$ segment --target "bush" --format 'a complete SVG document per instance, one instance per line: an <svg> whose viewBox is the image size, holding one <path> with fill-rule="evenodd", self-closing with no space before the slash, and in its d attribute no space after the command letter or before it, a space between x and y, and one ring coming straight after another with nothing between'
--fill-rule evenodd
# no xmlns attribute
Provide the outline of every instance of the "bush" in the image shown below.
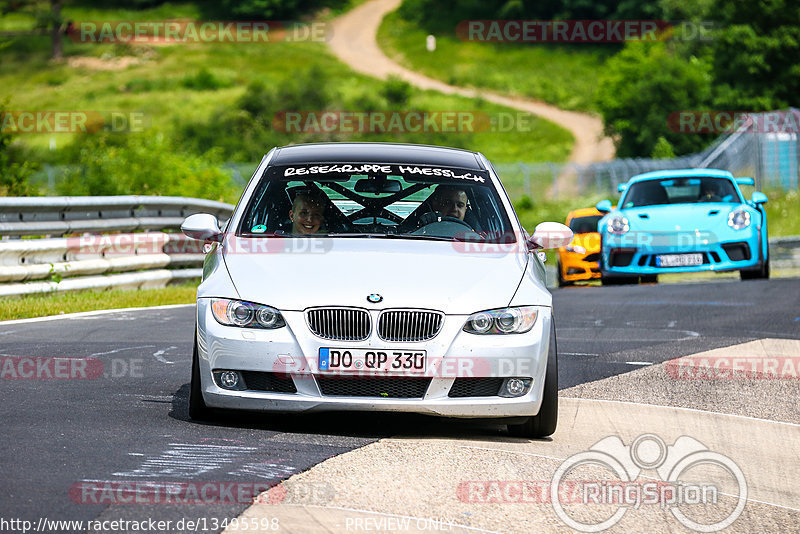
<svg viewBox="0 0 800 534"><path fill-rule="evenodd" d="M33 193L33 189L30 185L28 179L33 172L38 168L38 164L33 164L26 160L20 147L12 144L13 139L11 135L4 133L0 127L0 196L26 196ZM0 119L2 119L8 100L0 100Z"/></svg>
<svg viewBox="0 0 800 534"><path fill-rule="evenodd" d="M79 144L71 147L74 161L81 168L69 172L64 181L59 184L57 193L65 195L123 195L128 194L186 196L217 200L236 201L238 189L232 185L230 175L221 169L220 151L210 151L201 155L188 154L175 151L162 133L148 132L140 134L101 134L89 136Z"/></svg>
<svg viewBox="0 0 800 534"><path fill-rule="evenodd" d="M214 90L231 86L230 82L219 78L205 68L203 68L193 75L189 75L183 78L181 85L186 88L196 90Z"/></svg>
<svg viewBox="0 0 800 534"><path fill-rule="evenodd" d="M405 106L409 100L412 90L410 84L407 82L392 74L384 83L380 93L390 104L400 106Z"/></svg>

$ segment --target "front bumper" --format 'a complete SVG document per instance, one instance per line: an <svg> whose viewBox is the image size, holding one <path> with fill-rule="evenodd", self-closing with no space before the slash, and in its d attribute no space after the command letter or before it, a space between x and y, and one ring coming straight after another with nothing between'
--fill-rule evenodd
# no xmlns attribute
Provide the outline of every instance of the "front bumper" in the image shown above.
<svg viewBox="0 0 800 534"><path fill-rule="evenodd" d="M288 326L275 330L245 329L220 325L212 316L209 298L197 300L198 354L203 397L208 407L276 412L365 411L404 412L468 418L493 418L531 416L538 414L541 403L550 337L552 315L550 307L541 307L533 329L526 334L498 335L474 335L461 331L467 315L447 315L439 335L427 342L387 342L379 339L374 331L368 340L361 342L331 341L316 337L309 331L303 312L281 312ZM429 380L420 397L410 398L386 398L378 396L322 394L321 381L369 379L368 375L334 375L317 370L316 357L321 347L425 350L432 365L423 375L392 377L397 380ZM508 398L492 395L451 397L451 390L458 379L499 379L507 377L532 378L530 389L522 397ZM213 379L213 370L251 371L268 378L275 376L285 381L290 379L293 392L223 389Z"/></svg>
<svg viewBox="0 0 800 534"><path fill-rule="evenodd" d="M708 239L708 235L698 233L688 239L681 239L685 235L653 234L637 234L634 239L624 236L604 235L601 264L603 276L646 275L711 271L720 272L758 267L762 260L759 251L761 247L758 229L754 228L737 234L733 234L722 240ZM659 266L658 256L676 254L700 254L703 262L699 265L679 266Z"/></svg>
<svg viewBox="0 0 800 534"><path fill-rule="evenodd" d="M596 252L589 254L581 254L566 252L560 254L561 276L563 280L568 282L589 280L600 278L601 274L599 263L600 254Z"/></svg>

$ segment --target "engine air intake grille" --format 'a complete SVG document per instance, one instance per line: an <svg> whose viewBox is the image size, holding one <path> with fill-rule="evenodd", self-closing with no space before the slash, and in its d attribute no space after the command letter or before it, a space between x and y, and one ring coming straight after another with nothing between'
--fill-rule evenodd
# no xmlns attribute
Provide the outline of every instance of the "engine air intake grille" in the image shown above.
<svg viewBox="0 0 800 534"><path fill-rule="evenodd" d="M368 339L371 329L370 317L366 310L351 308L319 308L310 310L306 313L308 326L314 334L324 339L350 341L362 341Z"/></svg>
<svg viewBox="0 0 800 534"><path fill-rule="evenodd" d="M423 398L432 378L412 378L402 377L386 378L382 377L376 378L346 378L337 376L325 378L317 377L318 384L323 395L330 396L347 396L389 398Z"/></svg>
<svg viewBox="0 0 800 534"><path fill-rule="evenodd" d="M378 321L378 334L381 339L393 342L403 342L426 341L435 338L442 326L443 314L439 312L416 310L390 310L382 313Z"/></svg>

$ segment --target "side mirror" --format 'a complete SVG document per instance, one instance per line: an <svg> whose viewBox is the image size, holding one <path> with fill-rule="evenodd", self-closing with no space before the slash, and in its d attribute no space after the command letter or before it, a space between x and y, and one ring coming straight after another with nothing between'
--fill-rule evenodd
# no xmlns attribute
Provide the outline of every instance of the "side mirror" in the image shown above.
<svg viewBox="0 0 800 534"><path fill-rule="evenodd" d="M621 193L625 191L628 187L628 184L626 183L619 183L617 187L617 191Z"/></svg>
<svg viewBox="0 0 800 534"><path fill-rule="evenodd" d="M755 182L753 178L749 177L740 177L735 179L737 184L741 186L754 186Z"/></svg>
<svg viewBox="0 0 800 534"><path fill-rule="evenodd" d="M601 201L597 203L595 207L599 212L603 213L607 213L611 211L612 209L612 205L610 201L606 199Z"/></svg>
<svg viewBox="0 0 800 534"><path fill-rule="evenodd" d="M755 205L766 203L768 201L768 197L763 193L758 191L756 191L752 193L751 200Z"/></svg>
<svg viewBox="0 0 800 534"><path fill-rule="evenodd" d="M567 245L572 241L573 233L569 227L560 223L552 222L543 222L536 226L533 234L528 241L529 248L542 249L556 249Z"/></svg>
<svg viewBox="0 0 800 534"><path fill-rule="evenodd" d="M216 217L212 215L203 213L199 213L187 217L181 226L182 233L191 238L203 241L212 241L221 242L223 234L219 227L218 221Z"/></svg>

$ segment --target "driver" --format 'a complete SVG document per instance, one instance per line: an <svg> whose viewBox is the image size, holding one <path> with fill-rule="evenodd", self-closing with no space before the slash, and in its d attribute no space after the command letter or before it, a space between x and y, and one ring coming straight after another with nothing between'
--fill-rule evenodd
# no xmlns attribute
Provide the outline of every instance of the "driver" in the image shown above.
<svg viewBox="0 0 800 534"><path fill-rule="evenodd" d="M722 197L721 197L718 185L715 180L704 180L702 183L700 197L700 202L713 202L720 201Z"/></svg>
<svg viewBox="0 0 800 534"><path fill-rule="evenodd" d="M434 211L441 212L443 216L453 217L463 221L466 213L468 199L465 190L457 186L451 185L439 185L433 193L428 199L430 205Z"/></svg>

